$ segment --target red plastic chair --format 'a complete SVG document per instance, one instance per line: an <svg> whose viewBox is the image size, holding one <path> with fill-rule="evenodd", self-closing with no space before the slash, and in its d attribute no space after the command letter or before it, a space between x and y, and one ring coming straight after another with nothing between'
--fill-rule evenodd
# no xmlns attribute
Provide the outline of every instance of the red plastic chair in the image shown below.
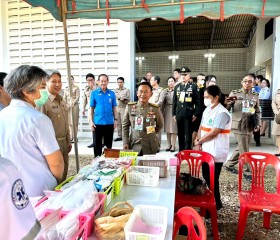
<svg viewBox="0 0 280 240"><path fill-rule="evenodd" d="M201 217L197 212L196 210L190 207L183 207L176 213L174 219L174 223L173 240L175 239L179 229L182 225L185 225L188 229L188 240L206 240L207 238L206 230L203 219ZM195 226L197 226L198 232L196 231Z"/></svg>
<svg viewBox="0 0 280 240"><path fill-rule="evenodd" d="M269 229L270 227L270 219L272 213L280 214L280 162L278 158L273 155L265 153L257 152L247 152L240 155L239 160L239 181L238 192L240 203L240 210L238 226L236 238L238 240L242 240L246 226L247 218L250 211L254 211L263 212L263 224L264 228ZM276 193L269 193L265 192L264 183L264 176L267 165L273 165L276 171ZM243 166L247 163L251 167L252 175L252 179L251 188L248 190L242 190L242 172Z"/></svg>
<svg viewBox="0 0 280 240"><path fill-rule="evenodd" d="M210 213L211 217L212 229L213 236L215 240L218 240L219 238L217 219L217 212L215 199L214 194L214 172L215 162L213 156L210 154L202 151L192 150L183 150L177 154L178 160L176 176L175 206L175 213L181 208L187 206L200 207L200 211L202 216L204 216L206 212L206 208ZM192 195L184 193L180 191L178 185L179 181L181 164L185 159L189 167L189 173L193 176L199 177L202 163L208 163L210 171L210 184L209 191L205 191L207 192L203 195Z"/></svg>

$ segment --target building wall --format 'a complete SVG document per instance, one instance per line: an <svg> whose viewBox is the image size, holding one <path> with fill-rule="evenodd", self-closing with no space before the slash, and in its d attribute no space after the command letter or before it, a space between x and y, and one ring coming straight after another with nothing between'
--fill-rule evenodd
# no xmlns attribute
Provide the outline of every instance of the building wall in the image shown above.
<svg viewBox="0 0 280 240"><path fill-rule="evenodd" d="M180 68L183 66L188 66L191 70L191 76L195 76L199 73L204 73L205 75L212 74L217 75L217 83L221 88L222 92L227 93L234 89L240 88L240 82L242 78L247 71L246 59L247 55L247 49L212 49L214 50L209 50L177 51L175 54L179 56L175 63L176 68ZM142 70L138 60L136 63L136 75L139 79L144 76L147 71L151 71L155 75L159 75L162 79L160 85L164 87L167 86L167 78L173 74L172 61L167 58L171 55L174 55L174 52L163 52L159 53L145 53L136 55L144 57L142 61ZM215 54L215 57L211 59L210 65L208 63L208 59L203 55L210 52Z"/></svg>

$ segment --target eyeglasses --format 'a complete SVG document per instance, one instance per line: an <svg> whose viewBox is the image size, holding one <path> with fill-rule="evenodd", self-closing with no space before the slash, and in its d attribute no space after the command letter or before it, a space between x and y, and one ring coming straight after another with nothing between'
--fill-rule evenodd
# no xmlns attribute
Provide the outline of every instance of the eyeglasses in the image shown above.
<svg viewBox="0 0 280 240"><path fill-rule="evenodd" d="M245 84L252 84L254 82L251 80L247 80L249 81L241 81Z"/></svg>
<svg viewBox="0 0 280 240"><path fill-rule="evenodd" d="M151 92L145 91L138 91L138 94L140 95L144 94L142 95L147 95Z"/></svg>

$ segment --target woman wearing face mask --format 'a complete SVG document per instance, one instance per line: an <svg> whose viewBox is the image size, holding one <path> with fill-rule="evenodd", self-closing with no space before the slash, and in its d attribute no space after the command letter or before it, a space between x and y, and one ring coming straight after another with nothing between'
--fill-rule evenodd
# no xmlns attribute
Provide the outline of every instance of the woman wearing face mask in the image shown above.
<svg viewBox="0 0 280 240"><path fill-rule="evenodd" d="M198 137L194 143L196 149L204 151L210 153L214 157L215 161L215 188L214 192L217 208L218 210L222 208L222 204L220 196L219 185L219 176L224 162L226 161L229 150L229 138L231 126L231 118L229 114L227 109L220 103L220 98L221 92L218 86L213 85L205 89L204 96L204 103L206 107L203 114L201 124L198 133ZM210 182L209 169L208 164L202 164L202 170L203 176L209 187Z"/></svg>
<svg viewBox="0 0 280 240"><path fill-rule="evenodd" d="M46 72L36 66L22 65L11 72L5 79L5 89L12 98L11 104L0 112L0 156L10 159L17 167L23 176L23 180L27 194L30 196L43 196L43 190L53 190L56 185L61 181L64 168L64 161L57 142L52 124L49 118L34 108L37 106L39 107L45 104L48 99L48 94L46 88Z"/></svg>
<svg viewBox="0 0 280 240"><path fill-rule="evenodd" d="M172 116L172 107L174 91L175 82L175 78L171 77L169 77L167 81L168 81L168 86L164 100L163 104L164 122L164 128L167 135L167 143L168 149L167 147L166 151L174 152L175 150L177 135L177 126L176 122Z"/></svg>

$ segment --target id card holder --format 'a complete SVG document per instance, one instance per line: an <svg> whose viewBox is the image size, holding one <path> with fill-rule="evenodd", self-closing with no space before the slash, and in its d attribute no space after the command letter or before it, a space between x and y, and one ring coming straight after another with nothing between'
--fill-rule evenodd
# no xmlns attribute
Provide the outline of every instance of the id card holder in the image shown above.
<svg viewBox="0 0 280 240"><path fill-rule="evenodd" d="M179 98L179 102L183 103L185 98L185 92L181 92Z"/></svg>
<svg viewBox="0 0 280 240"><path fill-rule="evenodd" d="M146 127L147 133L148 134L150 134L155 132L155 127L153 126L148 126Z"/></svg>
<svg viewBox="0 0 280 240"><path fill-rule="evenodd" d="M242 113L250 113L250 109L249 102L248 100L243 100L242 103Z"/></svg>
<svg viewBox="0 0 280 240"><path fill-rule="evenodd" d="M134 129L138 131L142 131L143 129L143 117L138 116L136 117L135 118L135 124Z"/></svg>

